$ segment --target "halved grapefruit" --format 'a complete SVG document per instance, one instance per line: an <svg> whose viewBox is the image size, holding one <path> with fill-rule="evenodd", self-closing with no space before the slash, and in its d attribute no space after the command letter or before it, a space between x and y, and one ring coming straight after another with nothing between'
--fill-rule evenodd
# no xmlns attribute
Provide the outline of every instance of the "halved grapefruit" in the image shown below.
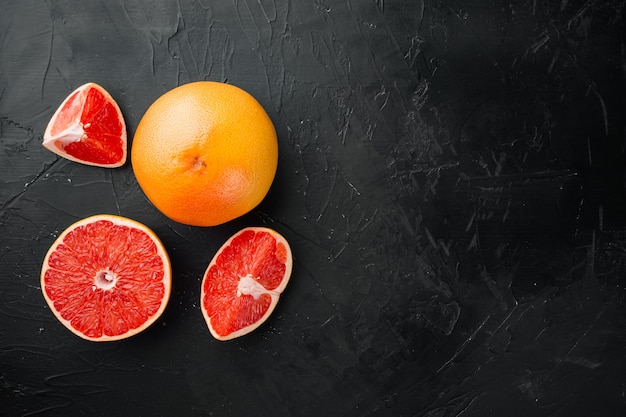
<svg viewBox="0 0 626 417"><path fill-rule="evenodd" d="M124 119L120 109L116 102L104 88L94 83L87 83L74 90L62 103L52 117L44 133L42 145L49 150L69 160L89 165L112 168L121 166L125 163L127 155L127 134Z"/></svg>
<svg viewBox="0 0 626 417"><path fill-rule="evenodd" d="M126 338L141 332L155 322L163 312L169 299L171 288L171 268L168 255L161 241L147 226L130 219L113 215L104 214L86 218L75 223L62 232L50 248L44 259L41 274L41 286L44 297L51 310L58 320L72 332L85 339L95 341L112 341Z"/></svg>
<svg viewBox="0 0 626 417"><path fill-rule="evenodd" d="M221 247L213 258L204 274L201 291L201 310L211 333L217 340L228 340L250 333L269 318L290 278L292 269L292 253L288 243L284 237L272 229L260 227L248 227L235 234Z"/></svg>

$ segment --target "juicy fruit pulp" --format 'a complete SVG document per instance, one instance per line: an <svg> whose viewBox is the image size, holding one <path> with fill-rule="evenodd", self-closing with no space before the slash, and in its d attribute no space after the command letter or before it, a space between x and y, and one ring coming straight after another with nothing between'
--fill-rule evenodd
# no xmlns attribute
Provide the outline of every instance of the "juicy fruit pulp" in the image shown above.
<svg viewBox="0 0 626 417"><path fill-rule="evenodd" d="M41 275L41 286L44 297L55 316L72 332L85 339L96 341L118 340L137 334L158 319L168 303L171 286L171 269L168 256L158 237L147 227L130 219L111 215L98 215L81 220L64 231L51 246L44 260Z"/></svg>
<svg viewBox="0 0 626 417"><path fill-rule="evenodd" d="M127 154L127 136L125 124L122 114L117 104L106 90L94 83L87 83L77 89L66 98L51 119L44 134L43 145L49 150L69 160L89 165L105 167L119 167L125 163Z"/></svg>
<svg viewBox="0 0 626 417"><path fill-rule="evenodd" d="M217 340L229 340L249 333L265 322L274 309L289 280L292 268L292 254L287 241L275 231L267 228L251 227L242 230L230 238L219 250L210 263L204 275L201 292L201 309L211 333Z"/></svg>
<svg viewBox="0 0 626 417"><path fill-rule="evenodd" d="M202 81L185 84L173 89L161 96L149 107L139 123L134 137L131 151L132 167L140 187L155 207L168 217L180 223L197 226L212 226L221 224L243 215L258 205L268 192L276 172L278 160L278 143L275 129L268 115L262 107L250 94L239 88L225 83Z"/></svg>

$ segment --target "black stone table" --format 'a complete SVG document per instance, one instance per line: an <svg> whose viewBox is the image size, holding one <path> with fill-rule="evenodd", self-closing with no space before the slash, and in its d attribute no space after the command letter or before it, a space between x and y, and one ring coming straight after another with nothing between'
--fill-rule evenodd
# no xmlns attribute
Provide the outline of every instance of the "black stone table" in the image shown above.
<svg viewBox="0 0 626 417"><path fill-rule="evenodd" d="M154 1L0 0L0 416L290 416L551 417L626 416L626 201L625 182L626 62L625 7L622 1L582 1L293 0ZM279 170L267 198L249 214L226 224L209 228L191 227L168 220L150 204L138 186L130 162L116 170L84 166L58 157L41 146L43 132L54 110L73 89L91 80L102 85L116 98L126 119L130 140L145 110L158 96L179 85L196 80L222 81L244 88L262 103L276 126L280 144ZM43 299L38 278L44 255L58 234L76 220L98 213L120 214L152 227L165 244L173 263L173 292L168 308L158 322L140 335L119 342L95 343L76 338L56 320ZM226 343L212 339L199 308L200 280L209 260L228 237L245 226L271 226L290 241L295 257L292 279L271 318L252 334Z"/></svg>

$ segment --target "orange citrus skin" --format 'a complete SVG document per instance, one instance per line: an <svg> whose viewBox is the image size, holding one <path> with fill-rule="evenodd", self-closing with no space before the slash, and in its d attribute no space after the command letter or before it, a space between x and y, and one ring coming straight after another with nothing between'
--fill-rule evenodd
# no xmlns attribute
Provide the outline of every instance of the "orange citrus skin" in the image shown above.
<svg viewBox="0 0 626 417"><path fill-rule="evenodd" d="M275 129L269 117L261 105L248 92L229 84L207 81L199 81L177 87L161 96L149 107L138 126L131 146L131 163L138 182L143 191L155 207L172 220L194 226L212 226L221 224L241 216L250 211L261 202L269 190L276 172L278 160L278 143Z"/></svg>

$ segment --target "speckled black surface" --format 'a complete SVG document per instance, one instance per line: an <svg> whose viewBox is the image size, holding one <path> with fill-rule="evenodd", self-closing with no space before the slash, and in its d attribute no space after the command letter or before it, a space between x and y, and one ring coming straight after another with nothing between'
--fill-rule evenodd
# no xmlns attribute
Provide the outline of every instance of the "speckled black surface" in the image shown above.
<svg viewBox="0 0 626 417"><path fill-rule="evenodd" d="M0 0L0 416L246 416L250 415L479 417L484 416L626 416L626 329L624 280L626 276L626 203L624 157L626 40L623 1L563 1L297 0L152 1ZM137 185L130 163L113 170L84 166L61 159L41 147L42 134L52 113L70 91L89 80L101 84L116 98L125 116L130 138L147 107L156 97L179 84L203 79L229 82L247 90L261 102L276 125L280 143L279 169L272 189L261 205L244 217L215 228L195 228L171 222L152 207ZM146 332L125 341L102 344L87 342L68 332L48 310L39 285L40 262L57 235L75 220L97 213L116 213L145 223L159 235L171 255L174 271L173 294L164 316ZM211 338L199 309L200 280L209 261L228 236L246 225L274 227L290 241L295 257L293 277L271 319L252 334L228 343Z"/></svg>

